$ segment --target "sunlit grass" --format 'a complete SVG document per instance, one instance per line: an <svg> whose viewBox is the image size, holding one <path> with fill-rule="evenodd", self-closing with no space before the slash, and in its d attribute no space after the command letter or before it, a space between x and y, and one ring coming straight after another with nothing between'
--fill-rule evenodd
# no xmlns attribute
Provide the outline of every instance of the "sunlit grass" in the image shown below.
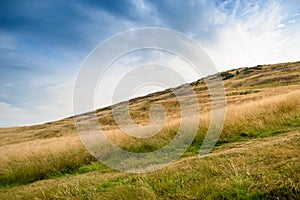
<svg viewBox="0 0 300 200"><path fill-rule="evenodd" d="M209 96L203 80L191 84L197 93L201 111L199 128L195 140L179 162L157 172L141 175L130 175L121 173L107 167L95 160L84 147L77 134L72 118L29 127L19 127L4 129L0 129L0 183L2 187L0 194L0 198L7 199L34 199L35 197L43 199L94 199L99 197L109 199L110 197L132 199L138 196L150 199L184 199L188 198L229 199L235 198L246 199L299 198L299 179L300 175L299 148L300 111L299 73L300 63L291 63L288 68L285 64L234 70L227 72L233 74L224 82L227 93L226 119L222 133L213 152L203 159L195 157L199 150L208 128L210 120L210 109ZM146 126L149 122L149 108L155 103L163 105L168 112L166 123L162 130L153 137L141 139L130 136L118 129L113 119L109 108L98 111L97 116L106 134L113 143L126 150L133 152L149 152L159 149L169 143L176 134L179 126L180 109L174 95L169 91L163 92L138 98L131 102L130 113L135 123Z"/></svg>

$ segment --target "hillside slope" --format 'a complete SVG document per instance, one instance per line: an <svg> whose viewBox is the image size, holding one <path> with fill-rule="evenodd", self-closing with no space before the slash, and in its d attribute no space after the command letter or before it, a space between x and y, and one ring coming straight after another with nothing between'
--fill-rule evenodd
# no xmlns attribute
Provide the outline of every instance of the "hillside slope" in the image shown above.
<svg viewBox="0 0 300 200"><path fill-rule="evenodd" d="M184 199L188 198L229 199L235 198L246 199L284 198L289 199L299 199L300 154L300 62L269 65L259 65L255 67L230 70L219 74L223 79L226 92L226 119L223 130L216 147L207 157L200 159L196 156L198 153L210 121L210 98L204 78L190 84L197 94L201 112L201 120L198 131L193 143L181 159L167 168L156 172L138 175L122 173L110 169L95 161L82 144L77 134L72 117L57 121L34 126L5 128L0 128L0 199L76 199L121 198L130 199L138 197L151 199L172 198ZM130 100L130 113L134 121L138 124L145 125L149 123L149 108L155 104L163 105L168 112L167 121L163 129L155 136L145 139L140 139L126 135L116 125L113 119L111 107L102 108L96 111L99 122L112 142L124 149L134 152L149 152L160 148L169 142L175 135L179 125L180 111L179 104L174 94L169 90L158 92ZM89 121L89 113L81 116L82 120Z"/></svg>
<svg viewBox="0 0 300 200"><path fill-rule="evenodd" d="M221 73L226 92L226 98L227 105L234 105L238 103L254 101L268 97L289 93L289 92L298 90L300 87L300 62L295 62L293 63L285 63L270 65L259 65L254 67L234 69ZM38 139L50 138L64 136L68 136L77 134L72 117L39 125L8 128L0 128L0 133L1 137L0 146ZM169 89L164 91L158 92L130 100L132 118L138 123L144 124L149 122L148 109L154 103L161 104L168 110L171 115L176 115L174 118L178 117L178 104L175 96ZM205 82L205 77L190 84L196 92L198 97L201 108L201 111L208 111L210 99ZM114 121L111 112L111 106L96 110L100 123L105 130L110 130L114 129ZM11 133L15 134L12 141Z"/></svg>

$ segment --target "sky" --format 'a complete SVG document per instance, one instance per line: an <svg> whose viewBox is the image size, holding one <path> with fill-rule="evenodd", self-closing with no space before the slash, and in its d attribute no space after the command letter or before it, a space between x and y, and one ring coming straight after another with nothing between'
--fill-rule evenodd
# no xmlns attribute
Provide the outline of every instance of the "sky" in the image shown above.
<svg viewBox="0 0 300 200"><path fill-rule="evenodd" d="M115 34L136 28L151 27L157 27L166 28L181 32L199 43L213 61L219 71L240 67L294 61L299 61L300 31L300 5L298 0L169 0L162 1L148 0L111 0L107 1L85 0L64 1L56 0L47 1L33 0L24 1L20 0L0 0L0 127L4 127L36 124L59 119L72 115L72 98L76 77L82 63L91 50L101 42ZM146 93L155 90L154 88L142 91ZM106 105L105 101L97 106L102 106ZM172 60L178 65L181 61ZM192 81L199 77L190 77ZM116 71L120 65L116 65Z"/></svg>

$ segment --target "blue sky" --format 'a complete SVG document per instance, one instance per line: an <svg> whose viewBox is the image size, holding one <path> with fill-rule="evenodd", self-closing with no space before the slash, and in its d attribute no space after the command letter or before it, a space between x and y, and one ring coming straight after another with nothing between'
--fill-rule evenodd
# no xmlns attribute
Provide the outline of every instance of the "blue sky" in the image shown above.
<svg viewBox="0 0 300 200"><path fill-rule="evenodd" d="M299 50L300 42L299 35L300 5L297 0L288 0L284 1L270 0L253 1L249 0L224 1L220 0L172 0L159 1L151 0L112 0L108 1L84 0L67 1L53 0L49 1L31 0L26 1L16 0L7 1L0 0L0 127L20 125L29 125L62 118L72 115L72 94L76 75L83 60L92 49L103 40L118 32L131 29L151 26L169 28L184 33L198 42L206 51L215 63L218 69L222 70L244 66L300 60Z"/></svg>

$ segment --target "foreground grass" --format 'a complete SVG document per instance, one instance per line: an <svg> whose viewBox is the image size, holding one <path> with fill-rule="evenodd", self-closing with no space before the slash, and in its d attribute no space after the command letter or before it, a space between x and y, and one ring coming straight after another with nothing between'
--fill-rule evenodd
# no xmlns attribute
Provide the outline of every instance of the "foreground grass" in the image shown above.
<svg viewBox="0 0 300 200"><path fill-rule="evenodd" d="M201 159L197 157L182 158L182 159L162 170L142 175L121 173L112 171L103 173L102 169L97 170L74 176L67 176L49 180L45 180L26 185L0 189L1 199L188 199L300 199L300 158L299 153L300 137L300 133L296 132L262 139L256 139L246 142L233 143L225 145L210 155Z"/></svg>

